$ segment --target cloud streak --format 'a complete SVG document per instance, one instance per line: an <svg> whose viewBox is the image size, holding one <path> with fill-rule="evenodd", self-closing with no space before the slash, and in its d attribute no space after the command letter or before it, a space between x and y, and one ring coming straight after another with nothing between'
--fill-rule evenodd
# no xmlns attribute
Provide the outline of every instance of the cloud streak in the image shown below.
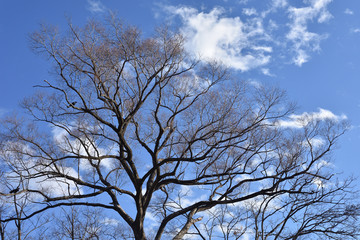
<svg viewBox="0 0 360 240"><path fill-rule="evenodd" d="M76 155L77 154L81 156L86 156L95 158L104 155L111 154L112 146L108 146L107 149L97 146L96 141L85 137L71 138L68 132L61 128L53 127L52 132L54 141L59 148L68 153ZM91 160L85 158L81 158L79 167L81 171L90 171L94 169L90 162ZM113 160L108 158L100 160L100 166L101 166L108 170L113 167ZM90 130L90 128L94 129L94 126L87 126Z"/></svg>
<svg viewBox="0 0 360 240"><path fill-rule="evenodd" d="M198 10L192 7L186 6L165 6L165 10L169 15L179 17L181 21L181 31L186 37L186 49L190 52L197 54L206 59L216 59L221 61L228 66L241 71L246 71L258 68L263 69L267 69L265 66L279 57L284 60L284 57L288 58L294 65L301 66L310 60L311 53L319 51L321 41L327 38L327 34L316 33L309 30L309 24L319 24L327 22L333 17L327 9L332 0L305 0L302 7L294 7L286 0L272 0L267 9L260 11L252 7L243 9L240 16L228 16L232 13L218 6L207 12ZM280 22L278 18L273 15L282 15L285 22ZM267 71L262 71L265 75L269 75Z"/></svg>
<svg viewBox="0 0 360 240"><path fill-rule="evenodd" d="M352 28L350 31L353 33L360 33L360 28Z"/></svg>
<svg viewBox="0 0 360 240"><path fill-rule="evenodd" d="M344 13L348 15L353 15L354 13L351 9L347 8L348 9L345 9Z"/></svg>
<svg viewBox="0 0 360 240"><path fill-rule="evenodd" d="M293 45L292 50L295 54L292 60L296 65L300 66L309 60L310 57L309 52L312 52L320 50L320 41L324 39L328 36L319 34L312 32L308 31L308 23L316 19L318 23L323 23L328 21L332 16L327 9L328 4L332 2L332 0L310 0L310 6L300 8L292 7L288 7L289 14L289 18L292 20L289 24L290 31L288 33L286 37Z"/></svg>
<svg viewBox="0 0 360 240"><path fill-rule="evenodd" d="M87 0L88 6L87 10L88 9L91 13L102 13L106 11L106 8L100 1L96 0Z"/></svg>
<svg viewBox="0 0 360 240"><path fill-rule="evenodd" d="M319 108L319 112L310 112L312 113L305 112L299 115L294 114L290 116L288 120L282 120L277 122L277 126L287 128L302 128L309 124L310 123L316 121L321 121L328 120L337 121L346 120L347 116L343 114L341 115L336 115L330 111L325 109Z"/></svg>

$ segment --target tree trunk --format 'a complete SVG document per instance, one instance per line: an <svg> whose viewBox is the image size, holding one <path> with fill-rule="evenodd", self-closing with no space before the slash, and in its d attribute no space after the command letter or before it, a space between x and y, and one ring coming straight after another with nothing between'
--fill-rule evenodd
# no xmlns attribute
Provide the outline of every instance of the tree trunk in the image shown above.
<svg viewBox="0 0 360 240"><path fill-rule="evenodd" d="M17 228L17 236L18 236L17 240L21 240L21 235L22 233L21 228L21 224L19 220Z"/></svg>
<svg viewBox="0 0 360 240"><path fill-rule="evenodd" d="M141 224L136 227L133 228L134 236L135 236L135 240L146 240L146 236L144 231L142 221Z"/></svg>
<svg viewBox="0 0 360 240"><path fill-rule="evenodd" d="M5 240L5 230L3 225L1 222L0 227L0 232L1 240Z"/></svg>

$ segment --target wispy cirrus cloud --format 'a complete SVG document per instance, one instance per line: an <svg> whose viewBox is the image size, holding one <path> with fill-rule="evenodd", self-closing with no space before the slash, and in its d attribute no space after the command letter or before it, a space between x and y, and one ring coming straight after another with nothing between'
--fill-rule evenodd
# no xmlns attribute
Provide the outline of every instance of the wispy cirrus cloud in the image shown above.
<svg viewBox="0 0 360 240"><path fill-rule="evenodd" d="M302 128L309 124L310 123L316 121L330 120L337 121L346 120L347 116L343 114L341 115L337 115L328 110L320 108L318 112L310 112L312 113L305 112L299 115L294 114L290 116L288 120L282 120L277 122L277 126L281 127L290 128Z"/></svg>
<svg viewBox="0 0 360 240"><path fill-rule="evenodd" d="M263 75L272 77L275 76L275 75L271 73L269 68L262 68L261 71Z"/></svg>
<svg viewBox="0 0 360 240"><path fill-rule="evenodd" d="M328 22L332 17L331 13L328 10L328 5L334 0L305 0L295 7L287 0L273 0L268 3L267 7L263 10L248 6L242 10L239 16L234 15L231 11L224 8L216 7L209 11L199 10L189 6L166 6L161 9L165 10L171 17L176 16L180 17L181 25L180 29L186 38L186 47L188 51L196 53L206 59L216 59L237 70L246 71L258 68L266 75L270 75L266 66L275 59L280 59L286 63L291 62L297 66L301 66L310 60L311 54L320 50L320 45L321 41L327 38L327 34L309 31L309 24L320 24Z"/></svg>
<svg viewBox="0 0 360 240"><path fill-rule="evenodd" d="M9 141L4 145L0 151L0 158L1 158L7 161L1 163L4 165L1 167L16 169L16 172L7 172L2 175L6 180L9 183L13 186L20 185L23 179L23 176L32 176L26 182L29 189L41 191L45 192L50 195L53 196L74 195L82 192L73 181L66 179L62 179L55 177L50 178L42 174L37 174L40 172L52 172L55 170L48 165L40 164L40 160L29 156L35 156L35 151L30 146L19 142L13 142ZM58 166L57 171L62 174L76 178L78 173L71 167L63 166ZM34 193L31 197L35 200L40 196ZM24 153L23 157L19 158L17 154L19 152ZM0 187L0 191L4 192L5 185Z"/></svg>
<svg viewBox="0 0 360 240"><path fill-rule="evenodd" d="M296 65L300 66L309 60L310 57L309 52L312 52L320 50L320 42L327 37L326 34L320 34L308 31L308 24L316 19L318 23L323 23L327 21L333 17L327 9L328 4L332 2L332 0L309 0L310 5L308 6L299 8L293 7L288 7L289 14L289 18L292 20L289 24L290 31L288 33L286 37L292 44L292 50L295 54L293 61Z"/></svg>
<svg viewBox="0 0 360 240"><path fill-rule="evenodd" d="M238 0L238 4L247 4L249 0Z"/></svg>
<svg viewBox="0 0 360 240"><path fill-rule="evenodd" d="M66 130L62 128L58 127L53 127L52 129L53 139L55 143L58 147L64 151L69 153L76 154L76 153L81 156L95 157L95 158L101 155L111 154L112 148L110 145L108 148L98 147L95 141L85 137L72 138ZM90 160L85 157L80 159L79 167L81 171L91 171L93 168ZM104 167L105 169L109 169L113 167L113 160L108 158L100 160L100 166ZM87 126L89 129L94 127L92 126ZM71 132L72 127L68 128Z"/></svg>
<svg viewBox="0 0 360 240"><path fill-rule="evenodd" d="M350 31L353 33L360 33L360 28L352 28Z"/></svg>
<svg viewBox="0 0 360 240"><path fill-rule="evenodd" d="M354 13L351 9L347 8L346 8L344 12L345 14L349 15L353 15Z"/></svg>
<svg viewBox="0 0 360 240"><path fill-rule="evenodd" d="M266 10L261 13L262 17L266 17L269 13L275 12L279 9L283 9L287 7L288 5L288 4L287 0L272 0L271 4L270 2L270 7Z"/></svg>
<svg viewBox="0 0 360 240"><path fill-rule="evenodd" d="M95 13L101 13L106 11L106 7L98 0L87 0L88 6L87 8L90 12Z"/></svg>
<svg viewBox="0 0 360 240"><path fill-rule="evenodd" d="M273 0L272 3L272 8L283 8L287 6L288 4L287 0Z"/></svg>
<svg viewBox="0 0 360 240"><path fill-rule="evenodd" d="M101 223L105 225L111 225L116 226L120 223L117 219L106 217L99 223Z"/></svg>
<svg viewBox="0 0 360 240"><path fill-rule="evenodd" d="M244 14L248 16L257 15L257 10L254 8L244 8L243 10L243 14Z"/></svg>

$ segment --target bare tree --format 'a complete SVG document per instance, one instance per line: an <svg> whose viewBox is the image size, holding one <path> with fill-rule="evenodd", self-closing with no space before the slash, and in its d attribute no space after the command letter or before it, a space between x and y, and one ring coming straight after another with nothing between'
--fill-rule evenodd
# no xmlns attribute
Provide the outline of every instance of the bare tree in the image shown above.
<svg viewBox="0 0 360 240"><path fill-rule="evenodd" d="M62 212L56 212L53 217L54 219L53 223L53 227L51 231L52 239L60 239L58 240L69 239L73 240L82 239L92 240L99 239L113 239L111 240L120 239L127 239L123 234L124 232L117 220L106 217L105 216L100 209L93 209L86 207L78 207L72 206L69 208L62 208Z"/></svg>
<svg viewBox="0 0 360 240"><path fill-rule="evenodd" d="M271 197L267 197L261 202L259 207L254 212L254 222L256 239L321 239L344 239L344 235L355 239L359 234L359 227L357 223L360 212L358 206L351 205L351 200L346 198L346 185L323 187L318 191L312 193L311 196L293 195L287 197L283 197L277 201L275 196ZM291 228L288 226L295 226Z"/></svg>
<svg viewBox="0 0 360 240"><path fill-rule="evenodd" d="M0 234L1 240L5 240L6 239L5 236L6 229L7 223L5 223L1 221L0 224ZM3 216L6 211L6 206L5 204L1 202L0 209L0 220L4 220L3 219L4 216Z"/></svg>
<svg viewBox="0 0 360 240"><path fill-rule="evenodd" d="M228 239L241 237L249 229L256 232L257 239L266 239L262 236L267 233L267 239L286 239L282 233L293 232L287 229L297 227L299 236L315 233L326 236L333 220L326 217L327 211L320 212L324 220L317 220L317 213L307 214L314 204L310 201L322 195L329 196L345 193L346 184L327 194L319 184L331 183L333 176L325 167L334 145L347 128L340 119L318 119L307 115L297 119L296 128L290 128L285 124L293 110L282 90L267 86L254 86L244 81L232 78L229 70L220 63L200 61L189 54L183 49L184 37L165 28L158 29L152 37L143 38L136 27L122 25L115 17L103 24L92 21L81 29L69 24L69 31L63 35L54 28L45 26L31 35L32 48L36 52L44 55L55 64L52 70L55 77L53 81L45 80L38 93L24 101L23 106L30 115L31 123L18 116L4 119L1 131L2 157L14 176L28 180L29 184L22 190L32 195L38 210L1 220L3 222L23 220L50 209L67 206L85 206L113 210L123 222L131 228L133 239L181 239L193 236L204 239L210 235ZM300 207L304 225L267 223L271 212L287 215L295 223L292 212ZM288 212L277 210L265 211L272 200L277 199ZM249 210L245 205L254 200L261 204ZM355 236L338 230L334 235ZM312 229L312 218L319 225ZM333 198L333 203L337 206L339 198ZM216 214L217 211L227 212L227 215ZM320 199L314 206L322 206ZM231 210L234 204L238 210Z"/></svg>
<svg viewBox="0 0 360 240"><path fill-rule="evenodd" d="M9 224L9 222L1 222L0 229L1 239L15 239L20 240L39 239L43 239L42 237L46 232L47 228L46 225L50 220L43 214L39 214L33 218L29 219L23 219L26 218L26 213L34 211L34 206L29 192L23 190L26 183L21 180L21 177L18 178L15 176L10 175L5 178L5 180L3 175L1 181L3 188L7 188L8 193L2 193L0 197L0 218L1 220L10 218L14 218L13 224ZM38 232L41 227L42 231ZM15 179L15 186L13 184ZM33 236L36 235L36 238Z"/></svg>
<svg viewBox="0 0 360 240"><path fill-rule="evenodd" d="M290 240L299 239L344 239L344 237L355 239L359 236L359 227L358 222L360 214L359 205L350 204L352 199L348 199L346 193L347 183L340 185L336 185L314 192L310 195L299 194L285 195L262 196L240 204L221 206L216 207L206 213L206 219L195 227L194 232L204 239L243 239L243 238L263 240L268 239L286 239Z"/></svg>

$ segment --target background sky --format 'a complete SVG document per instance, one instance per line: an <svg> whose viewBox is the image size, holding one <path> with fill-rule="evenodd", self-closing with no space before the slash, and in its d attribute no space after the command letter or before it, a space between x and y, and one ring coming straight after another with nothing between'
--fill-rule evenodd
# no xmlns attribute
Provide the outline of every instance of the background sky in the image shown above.
<svg viewBox="0 0 360 240"><path fill-rule="evenodd" d="M360 8L360 0L195 0L154 0L63 0L59 1L39 0L0 0L0 115L19 110L19 102L26 96L31 95L34 90L33 86L53 77L48 73L50 66L47 61L31 52L28 42L28 34L38 29L41 22L56 25L61 29L66 29L67 19L71 18L74 25L81 25L91 18L103 18L109 10L115 12L127 23L138 26L145 35L151 35L155 27L165 23L175 26L187 37L186 47L190 51L201 54L205 58L218 58L235 70L235 77L257 83L274 85L286 90L290 99L298 104L297 114L314 114L331 113L333 117L342 118L347 117L352 127L342 138L334 155L336 170L347 175L354 174L359 176L360 162L358 151L360 146Z"/></svg>

